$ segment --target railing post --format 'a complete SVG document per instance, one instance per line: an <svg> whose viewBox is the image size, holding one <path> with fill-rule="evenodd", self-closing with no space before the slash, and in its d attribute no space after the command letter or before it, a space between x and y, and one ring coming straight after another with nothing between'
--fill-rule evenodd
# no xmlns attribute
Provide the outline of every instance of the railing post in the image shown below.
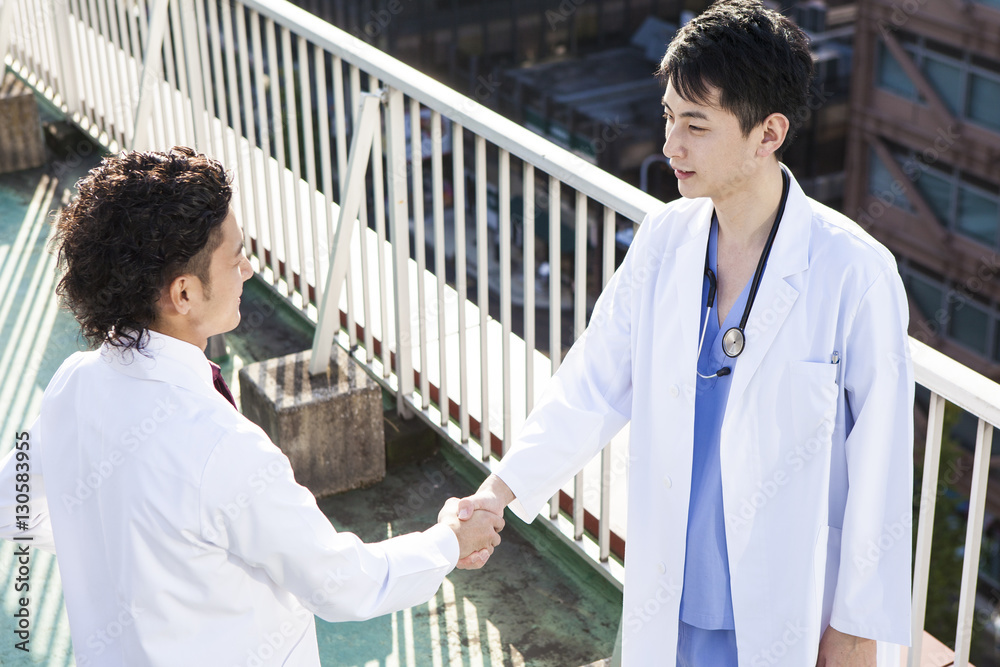
<svg viewBox="0 0 1000 667"><path fill-rule="evenodd" d="M194 141L195 146L200 152L211 153L212 149L206 116L207 110L205 99L202 69L203 58L200 52L199 35L204 26L198 26L193 0L181 0L182 38L185 53L186 75L192 110Z"/></svg>
<svg viewBox="0 0 1000 667"><path fill-rule="evenodd" d="M388 183L389 219L392 236L394 295L394 308L396 336L397 411L403 417L411 416L406 399L412 397L414 386L412 355L409 273L409 220L407 190L407 164L405 146L404 107L403 92L389 87L386 91L387 101L386 124L387 179ZM420 142L419 126L411 128L411 142ZM415 224L423 224L422 220Z"/></svg>
<svg viewBox="0 0 1000 667"><path fill-rule="evenodd" d="M991 456L993 429L991 424L980 418L978 422L975 455L971 482L967 529L964 553L955 646L955 667L968 667L971 644L971 636L975 620L975 597L979 574L980 551L985 512L985 505Z"/></svg>
<svg viewBox="0 0 1000 667"><path fill-rule="evenodd" d="M358 114L349 158L345 192L333 240L326 284L320 305L314 338L309 372L314 375L327 372L335 334L339 327L339 301L341 289L346 276L351 249L352 233L359 214L365 176L375 133L379 129L380 109L380 96L366 93L361 95L361 108ZM359 233L366 233L363 227Z"/></svg>
<svg viewBox="0 0 1000 667"><path fill-rule="evenodd" d="M47 0L53 21L53 31L55 46L58 56L58 69L59 93L70 117L72 117L75 110L82 112L80 108L75 61L72 55L72 41L69 26L70 7L66 0Z"/></svg>
<svg viewBox="0 0 1000 667"><path fill-rule="evenodd" d="M908 654L908 667L919 667L921 660L931 549L939 473L945 400L942 396L932 392L928 410L927 429L920 503L918 517L918 526L914 562L914 576L911 608L911 637L912 647Z"/></svg>
<svg viewBox="0 0 1000 667"><path fill-rule="evenodd" d="M601 455L601 503L598 541L599 545L599 560L606 563L610 556L611 515L610 502L611 490L612 456L611 443L607 443L603 449ZM602 290L610 280L615 270L615 236L616 216L614 210L604 206L603 237L603 269Z"/></svg>
<svg viewBox="0 0 1000 667"><path fill-rule="evenodd" d="M2 67L7 54L8 47L13 30L14 10L14 4L16 0L5 0L0 6L0 67Z"/></svg>
<svg viewBox="0 0 1000 667"><path fill-rule="evenodd" d="M130 148L134 150L143 148L147 143L147 134L152 106L154 87L160 79L159 74L161 70L162 49L168 16L168 6L169 0L155 0L150 21L149 34L145 53L143 59L143 66L139 84L138 99L133 126L133 135Z"/></svg>

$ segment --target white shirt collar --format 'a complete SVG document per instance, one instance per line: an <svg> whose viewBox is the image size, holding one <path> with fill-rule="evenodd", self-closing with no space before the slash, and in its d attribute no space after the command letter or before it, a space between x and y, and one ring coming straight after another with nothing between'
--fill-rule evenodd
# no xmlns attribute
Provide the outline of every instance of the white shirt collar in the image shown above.
<svg viewBox="0 0 1000 667"><path fill-rule="evenodd" d="M146 330L144 352L137 352L131 349L123 349L105 342L100 349L100 358L117 371L134 378L160 381L187 388L200 393L215 392L212 369L203 351L194 345L176 338L154 331Z"/></svg>

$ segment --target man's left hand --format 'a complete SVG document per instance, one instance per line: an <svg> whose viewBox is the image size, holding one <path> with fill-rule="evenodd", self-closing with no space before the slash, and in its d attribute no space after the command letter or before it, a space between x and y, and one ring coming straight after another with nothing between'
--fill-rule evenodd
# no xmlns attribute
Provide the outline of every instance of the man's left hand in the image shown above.
<svg viewBox="0 0 1000 667"><path fill-rule="evenodd" d="M839 632L830 625L824 633L820 643L817 663L817 667L876 667L876 640L858 637Z"/></svg>

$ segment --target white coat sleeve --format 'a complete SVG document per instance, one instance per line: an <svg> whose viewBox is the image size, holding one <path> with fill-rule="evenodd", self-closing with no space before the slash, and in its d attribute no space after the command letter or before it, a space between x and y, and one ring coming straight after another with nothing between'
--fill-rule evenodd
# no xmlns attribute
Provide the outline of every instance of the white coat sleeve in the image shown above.
<svg viewBox="0 0 1000 667"><path fill-rule="evenodd" d="M44 484L39 447L40 437L39 418L28 430L17 433L14 447L0 462L0 539L31 538L18 543L55 553L55 547ZM27 503L20 502L27 499Z"/></svg>
<svg viewBox="0 0 1000 667"><path fill-rule="evenodd" d="M439 523L426 531L399 536L378 543L365 544L354 534L337 531L318 507L310 491L296 483L287 457L262 433L249 427L225 436L215 447L203 473L200 505L202 538L223 548L249 566L263 570L277 586L295 595L305 607L326 621L356 621L371 618L425 602L433 596L446 575L453 570L459 555L458 541L451 529Z"/></svg>
<svg viewBox="0 0 1000 667"><path fill-rule="evenodd" d="M831 626L847 634L904 645L910 644L910 607L913 457L913 407L914 387L907 332L908 309L904 288L895 269L885 269L865 292L854 318L846 330L846 350L842 357L845 390L853 424L845 443L849 487L841 535L841 558L831 618Z"/></svg>
<svg viewBox="0 0 1000 667"><path fill-rule="evenodd" d="M510 508L522 521L531 522L554 493L593 458L630 419L632 392L632 306L636 275L648 277L645 257L652 255L647 247L649 218L640 227L623 262L605 288L597 302L586 330L575 343L549 382L508 452L493 470L509 487L516 497Z"/></svg>

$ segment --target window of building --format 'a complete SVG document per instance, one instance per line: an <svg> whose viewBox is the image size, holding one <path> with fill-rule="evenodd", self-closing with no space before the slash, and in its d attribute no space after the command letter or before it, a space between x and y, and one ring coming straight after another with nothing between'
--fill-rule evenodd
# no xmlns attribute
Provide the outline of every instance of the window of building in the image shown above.
<svg viewBox="0 0 1000 667"><path fill-rule="evenodd" d="M917 181L918 188L940 222L946 226L951 218L952 184L949 179L929 169L921 174Z"/></svg>
<svg viewBox="0 0 1000 667"><path fill-rule="evenodd" d="M921 36L900 31L895 34L900 43L952 113L961 118L970 120L991 130L1000 130L1000 63L959 48ZM878 86L912 101L925 102L883 41L879 39L876 82ZM999 7L1000 0L988 0Z"/></svg>
<svg viewBox="0 0 1000 667"><path fill-rule="evenodd" d="M992 129L1000 130L1000 78L995 75L991 76L985 72L973 72L970 77L969 118ZM1000 0L996 1L1000 7Z"/></svg>
<svg viewBox="0 0 1000 667"><path fill-rule="evenodd" d="M941 286L934 281L917 273L911 273L907 282L908 291L926 320L933 321L938 317L941 309L944 291Z"/></svg>
<svg viewBox="0 0 1000 667"><path fill-rule="evenodd" d="M891 173L879 157L875 150L871 148L869 164L869 192L885 205L890 206L895 206L911 213L916 212L906 195L901 193L905 188L906 184L901 184L894 187L894 179Z"/></svg>
<svg viewBox="0 0 1000 667"><path fill-rule="evenodd" d="M985 307L979 305L969 297L957 296L951 298L951 309L948 332L950 338L970 349L984 356L990 356L988 333L991 319Z"/></svg>
<svg viewBox="0 0 1000 667"><path fill-rule="evenodd" d="M961 115L963 111L962 107L964 82L965 78L961 69L961 63L957 63L927 53L923 59L922 70L931 84L940 95L943 101L952 113Z"/></svg>
<svg viewBox="0 0 1000 667"><path fill-rule="evenodd" d="M989 246L996 247L998 232L998 221L1000 221L1000 205L995 198L991 198L969 187L959 186L958 213L956 225L959 230Z"/></svg>
<svg viewBox="0 0 1000 667"><path fill-rule="evenodd" d="M980 301L980 295L972 291L970 286L946 280L909 262L902 262L899 267L908 293L919 313L911 311L911 321L921 318L928 322L932 330L978 354L1000 362L1000 308L995 304Z"/></svg>
<svg viewBox="0 0 1000 667"><path fill-rule="evenodd" d="M912 100L916 99L917 93L916 88L901 66L882 41L880 41L878 50L877 81L879 86L906 98Z"/></svg>
<svg viewBox="0 0 1000 667"><path fill-rule="evenodd" d="M891 192L893 180L891 173L885 166L875 150L871 148L870 155L869 182L870 192L875 195L886 192Z"/></svg>
<svg viewBox="0 0 1000 667"><path fill-rule="evenodd" d="M944 227L994 249L1000 248L1000 190L995 185L954 169L937 161L933 166L921 160L921 155L891 144L892 155L908 174L913 173L913 166L918 165L919 169L915 184L937 219ZM890 174L872 149L869 182L870 192L885 203L905 208L909 203L898 197L894 203L879 194L889 191L892 182Z"/></svg>
<svg viewBox="0 0 1000 667"><path fill-rule="evenodd" d="M994 327L994 345L993 360L1000 363L1000 323L996 323Z"/></svg>

